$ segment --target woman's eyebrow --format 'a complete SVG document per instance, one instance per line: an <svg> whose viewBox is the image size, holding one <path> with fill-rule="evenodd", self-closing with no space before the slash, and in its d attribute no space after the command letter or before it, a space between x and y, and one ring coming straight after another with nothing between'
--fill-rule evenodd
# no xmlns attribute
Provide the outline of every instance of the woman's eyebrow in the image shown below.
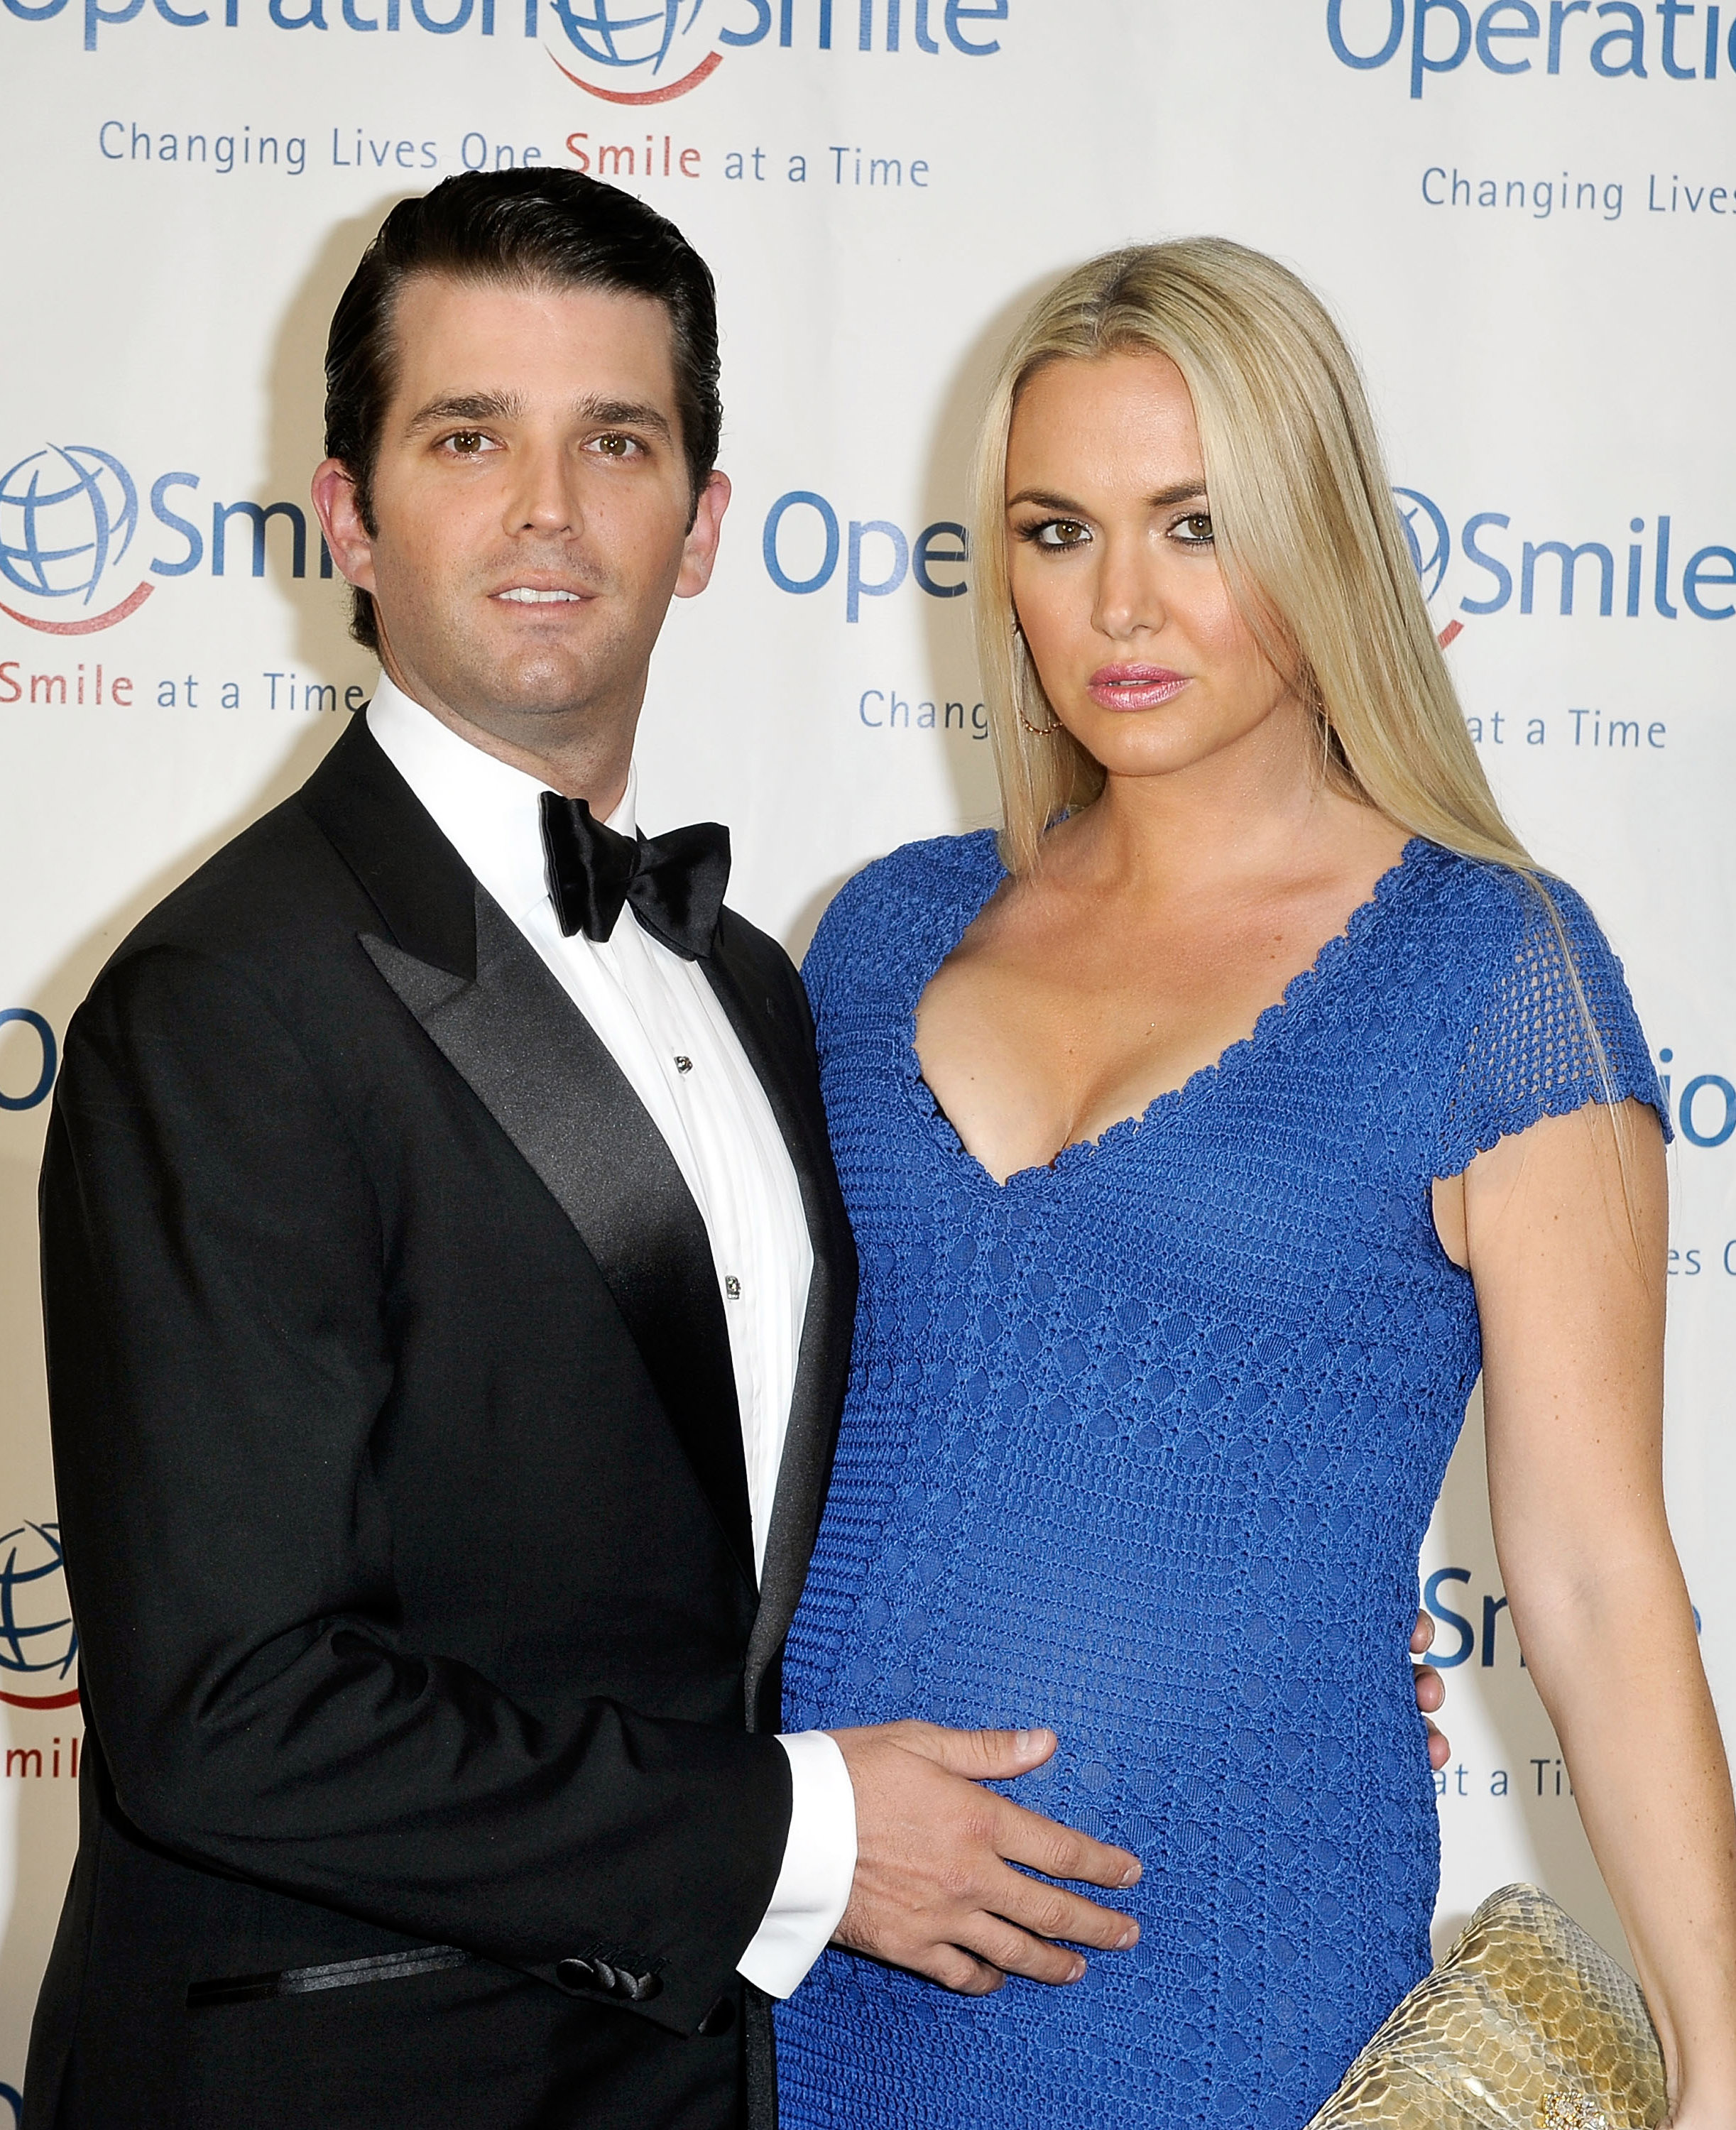
<svg viewBox="0 0 1736 2130"><path fill-rule="evenodd" d="M1022 504L1030 504L1038 507L1061 511L1076 511L1080 508L1069 499L1050 492L1028 489L1020 492L1008 499L1007 507L1011 509Z"/></svg>
<svg viewBox="0 0 1736 2130"><path fill-rule="evenodd" d="M1156 491L1146 499L1151 508L1164 509L1182 502L1206 499L1208 491L1203 480L1189 480ZM1026 504L1049 509L1079 513L1082 507L1071 499L1055 493L1035 489L1022 490L1007 499L1007 509Z"/></svg>

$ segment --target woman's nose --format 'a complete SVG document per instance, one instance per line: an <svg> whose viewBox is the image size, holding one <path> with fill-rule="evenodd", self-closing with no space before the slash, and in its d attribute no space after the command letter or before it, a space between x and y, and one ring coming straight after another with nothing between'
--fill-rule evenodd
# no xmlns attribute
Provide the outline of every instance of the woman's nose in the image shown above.
<svg viewBox="0 0 1736 2130"><path fill-rule="evenodd" d="M1110 542L1100 564L1093 619L1099 633L1119 640L1161 628L1168 617L1155 561L1133 547Z"/></svg>

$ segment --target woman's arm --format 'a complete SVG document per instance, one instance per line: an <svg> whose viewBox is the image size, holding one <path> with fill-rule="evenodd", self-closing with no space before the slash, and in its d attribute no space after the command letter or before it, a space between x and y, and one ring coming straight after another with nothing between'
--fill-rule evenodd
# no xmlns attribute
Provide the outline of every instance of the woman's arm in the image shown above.
<svg viewBox="0 0 1736 2130"><path fill-rule="evenodd" d="M1699 1654L1691 1606L1667 1522L1662 1491L1662 1429L1667 1192L1662 1137L1650 1109L1633 1101L1544 1120L1476 1158L1463 1177L1464 1239L1482 1321L1489 1480L1496 1546L1518 1637L1568 1763L1583 1822L1628 1938L1667 2062L1673 2130L1736 2130L1736 1822L1726 1760Z"/></svg>

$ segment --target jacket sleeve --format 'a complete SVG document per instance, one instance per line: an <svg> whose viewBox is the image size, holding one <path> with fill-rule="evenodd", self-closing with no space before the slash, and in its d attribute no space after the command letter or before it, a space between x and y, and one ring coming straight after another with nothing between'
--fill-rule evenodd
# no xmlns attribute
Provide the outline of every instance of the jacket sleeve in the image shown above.
<svg viewBox="0 0 1736 2130"><path fill-rule="evenodd" d="M470 1666L404 1642L392 1585L390 1534L370 1463L372 1430L394 1380L380 1222L367 1171L338 1099L318 1079L280 1011L245 973L215 958L159 945L110 968L69 1029L41 1183L45 1306L58 1493L89 1712L122 1812L145 1836L193 1862L545 1975L574 1956L658 1977L640 2011L674 2031L691 2031L723 1989L772 1898L789 1822L789 1763L774 1736L647 1717L558 1683L528 1712Z"/></svg>

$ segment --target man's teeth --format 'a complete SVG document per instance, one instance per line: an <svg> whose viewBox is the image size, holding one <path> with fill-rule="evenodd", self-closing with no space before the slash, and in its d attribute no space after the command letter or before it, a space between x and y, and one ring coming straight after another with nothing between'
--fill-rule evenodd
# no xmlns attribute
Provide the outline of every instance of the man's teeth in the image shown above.
<svg viewBox="0 0 1736 2130"><path fill-rule="evenodd" d="M505 590L496 596L514 603L533 604L577 601L579 595L566 590L546 590L524 587L514 587Z"/></svg>

